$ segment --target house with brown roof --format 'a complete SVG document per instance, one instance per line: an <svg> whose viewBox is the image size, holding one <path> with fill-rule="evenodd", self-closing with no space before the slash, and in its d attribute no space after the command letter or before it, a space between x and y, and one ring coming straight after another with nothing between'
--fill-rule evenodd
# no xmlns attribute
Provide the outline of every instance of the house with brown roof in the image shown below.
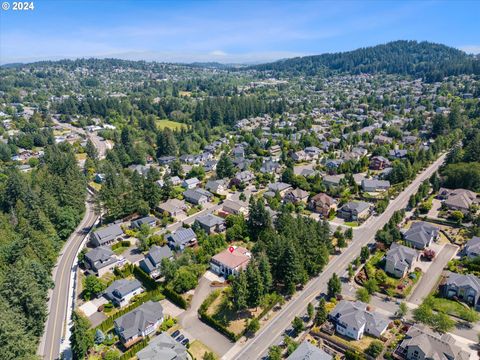
<svg viewBox="0 0 480 360"><path fill-rule="evenodd" d="M241 247L237 247L233 246L233 250L231 253L230 248L226 249L212 257L210 261L210 269L215 273L226 278L230 275L237 275L241 270L245 270L247 266L251 259L251 254L249 250L245 248Z"/></svg>
<svg viewBox="0 0 480 360"><path fill-rule="evenodd" d="M370 166L369 164L370 169L375 170L382 170L390 166L390 161L384 157L382 156L375 156L370 159Z"/></svg>
<svg viewBox="0 0 480 360"><path fill-rule="evenodd" d="M299 188L289 190L285 195L283 200L286 202L290 202L295 204L298 203L307 203L308 197L309 197L309 193Z"/></svg>
<svg viewBox="0 0 480 360"><path fill-rule="evenodd" d="M332 209L336 212L337 208L337 201L331 197L324 193L319 193L311 198L308 205L309 209L315 212L320 214L322 217L327 218L329 214Z"/></svg>

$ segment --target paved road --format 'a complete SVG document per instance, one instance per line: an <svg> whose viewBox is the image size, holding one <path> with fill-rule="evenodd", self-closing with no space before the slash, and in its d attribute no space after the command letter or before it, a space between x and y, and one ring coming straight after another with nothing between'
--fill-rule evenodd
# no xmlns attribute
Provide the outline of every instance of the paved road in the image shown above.
<svg viewBox="0 0 480 360"><path fill-rule="evenodd" d="M189 308L179 316L179 322L183 329L194 337L194 338L199 340L206 345L216 353L223 356L233 345L231 341L211 327L201 321L198 316L198 309L206 298L215 288L210 288L210 282L204 275L200 280L193 297Z"/></svg>
<svg viewBox="0 0 480 360"><path fill-rule="evenodd" d="M61 340L64 336L66 328L66 318L69 294L71 269L82 242L88 232L97 219L97 215L94 212L94 206L90 198L86 203L86 209L84 217L76 229L67 240L60 254L52 275L55 286L50 295L49 304L49 313L44 332L38 351L43 358L51 360L59 358Z"/></svg>
<svg viewBox="0 0 480 360"><path fill-rule="evenodd" d="M418 305L420 305L425 297L427 297L436 284L444 268L457 252L458 250L458 246L451 244L446 244L441 251L437 255L425 274L424 273L419 282L410 296L408 300L411 303Z"/></svg>
<svg viewBox="0 0 480 360"><path fill-rule="evenodd" d="M298 315L302 315L306 310L307 304L322 292L326 292L327 288L327 283L333 273L342 274L346 269L348 264L352 261L359 255L361 247L373 241L376 231L388 222L394 211L405 208L411 195L416 192L421 183L432 175L440 166L444 162L445 155L443 155L425 170L393 201L389 205L384 213L369 220L366 225L354 230L354 238L349 247L340 255L331 260L325 269L318 277L313 279L305 286L304 290L296 294L292 300L287 304L283 308L253 339L249 340L244 344L237 343L228 353L224 355L223 359L229 359L250 360L257 359L267 351L267 350L291 323L294 317Z"/></svg>

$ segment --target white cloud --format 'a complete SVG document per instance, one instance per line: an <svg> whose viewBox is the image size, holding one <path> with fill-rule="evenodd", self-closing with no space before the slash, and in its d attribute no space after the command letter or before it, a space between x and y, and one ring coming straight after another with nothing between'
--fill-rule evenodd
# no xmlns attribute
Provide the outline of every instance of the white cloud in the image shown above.
<svg viewBox="0 0 480 360"><path fill-rule="evenodd" d="M464 46L460 46L459 49L467 53L472 54L480 54L480 45L466 45Z"/></svg>
<svg viewBox="0 0 480 360"><path fill-rule="evenodd" d="M215 50L211 52L210 53L211 56L220 57L226 57L228 54L225 52L221 50Z"/></svg>

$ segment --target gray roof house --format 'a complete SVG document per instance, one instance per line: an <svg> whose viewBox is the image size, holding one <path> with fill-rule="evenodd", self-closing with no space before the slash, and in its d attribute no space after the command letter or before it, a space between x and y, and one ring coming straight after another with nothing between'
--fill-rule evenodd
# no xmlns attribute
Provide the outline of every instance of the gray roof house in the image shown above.
<svg viewBox="0 0 480 360"><path fill-rule="evenodd" d="M284 201L294 203L298 203L300 202L307 203L309 195L309 193L299 188L296 189L288 190L284 197Z"/></svg>
<svg viewBox="0 0 480 360"><path fill-rule="evenodd" d="M361 183L361 184L363 191L368 192L379 192L388 190L390 187L390 182L386 180L367 179L363 179Z"/></svg>
<svg viewBox="0 0 480 360"><path fill-rule="evenodd" d="M123 235L123 231L119 224L112 224L108 226L95 231L91 233L90 241L93 246L102 246L110 244L116 241L119 237Z"/></svg>
<svg viewBox="0 0 480 360"><path fill-rule="evenodd" d="M216 233L220 233L226 230L225 220L222 218L213 214L209 213L209 214L204 215L196 218L195 223L197 225L201 228L208 234L210 234L214 232Z"/></svg>
<svg viewBox="0 0 480 360"><path fill-rule="evenodd" d="M218 194L220 195L225 193L227 188L227 184L225 180L221 179L222 180L210 180L206 183L205 188L207 190L211 192L211 193Z"/></svg>
<svg viewBox="0 0 480 360"><path fill-rule="evenodd" d="M255 175L250 171L246 170L247 171L238 172L235 176L234 178L237 182L242 183L247 183L255 179Z"/></svg>
<svg viewBox="0 0 480 360"><path fill-rule="evenodd" d="M187 360L188 358L187 351L186 347L181 344L174 339L165 332L163 332L157 336L149 342L148 346L138 352L135 356L140 360Z"/></svg>
<svg viewBox="0 0 480 360"><path fill-rule="evenodd" d="M352 201L354 202L349 202L343 205L337 212L337 216L348 221L356 221L361 219L365 219L369 215L370 211L370 204L366 202L360 201Z"/></svg>
<svg viewBox="0 0 480 360"><path fill-rule="evenodd" d="M268 186L269 191L276 192L278 191L282 196L286 191L291 189L292 187L291 185L283 182L276 182L274 183L270 183Z"/></svg>
<svg viewBox="0 0 480 360"><path fill-rule="evenodd" d="M345 176L344 174L340 174L336 175L325 175L322 180L325 186L339 186L341 181Z"/></svg>
<svg viewBox="0 0 480 360"><path fill-rule="evenodd" d="M92 250L85 254L85 264L86 268L90 270L96 274L96 275L101 276L115 267L120 264L120 260L116 257L113 251L106 247L100 246Z"/></svg>
<svg viewBox="0 0 480 360"><path fill-rule="evenodd" d="M443 192L448 191L446 195L446 199L444 203L449 209L453 210L457 210L461 211L465 213L468 212L472 204L476 203L477 194L469 190L463 189L457 189L453 190L441 189Z"/></svg>
<svg viewBox="0 0 480 360"><path fill-rule="evenodd" d="M425 222L416 222L411 225L410 229L406 230L403 234L404 240L407 244L417 249L423 249L431 245L432 241L433 241L438 237L439 233L439 229L435 226Z"/></svg>
<svg viewBox="0 0 480 360"><path fill-rule="evenodd" d="M442 295L447 298L455 298L466 303L471 306L473 306L478 309L480 308L480 279L474 275L468 274L466 275L449 272L447 277L440 287L440 291Z"/></svg>
<svg viewBox="0 0 480 360"><path fill-rule="evenodd" d="M156 278L160 276L160 269L161 263L163 258L172 259L173 257L173 253L170 248L166 245L163 246L153 245L150 249L148 254L146 255L144 259L140 261L139 265L141 269L151 276L151 277Z"/></svg>
<svg viewBox="0 0 480 360"><path fill-rule="evenodd" d="M167 235L167 240L170 247L174 249L178 249L182 251L186 247L194 246L197 244L197 240L195 232L190 228L184 228L182 227L177 230L171 234Z"/></svg>
<svg viewBox="0 0 480 360"><path fill-rule="evenodd" d="M185 199L185 200L193 204L198 205L202 205L208 202L213 195L214 194L212 194L206 190L199 188L195 188L197 189L189 189L182 193Z"/></svg>
<svg viewBox="0 0 480 360"><path fill-rule="evenodd" d="M199 185L201 183L200 180L195 177L194 178L186 179L182 182L182 187L186 188L187 189L193 189Z"/></svg>
<svg viewBox="0 0 480 360"><path fill-rule="evenodd" d="M332 356L328 354L323 350L314 345L307 341L303 341L297 348L290 356L288 356L287 360L331 360Z"/></svg>
<svg viewBox="0 0 480 360"><path fill-rule="evenodd" d="M153 216L148 216L132 221L131 223L131 227L134 228L139 228L144 224L148 225L150 227L154 227L156 224L157 219Z"/></svg>
<svg viewBox="0 0 480 360"><path fill-rule="evenodd" d="M120 317L114 321L115 330L124 346L128 348L146 336L154 332L163 321L163 307L159 302L147 301L135 309Z"/></svg>
<svg viewBox="0 0 480 360"><path fill-rule="evenodd" d="M464 247L463 252L464 255L470 258L474 258L475 257L480 256L480 237L475 236L467 242Z"/></svg>
<svg viewBox="0 0 480 360"><path fill-rule="evenodd" d="M182 215L186 215L185 211L187 210L187 206L183 200L173 199L168 199L166 202L159 204L157 208L159 211L168 213L169 216L176 217Z"/></svg>
<svg viewBox="0 0 480 360"><path fill-rule="evenodd" d="M418 253L413 249L396 243L392 243L391 247L387 252L385 256L385 271L389 274L401 279L403 277L413 268L415 262L418 258Z"/></svg>
<svg viewBox="0 0 480 360"><path fill-rule="evenodd" d="M406 336L397 349L396 353L400 355L407 360L470 360L470 354L457 345L455 339L449 334L442 334L442 335L435 333L423 326L417 325L410 327L406 334Z"/></svg>
<svg viewBox="0 0 480 360"><path fill-rule="evenodd" d="M113 303L118 306L122 307L128 304L131 298L143 292L142 284L136 279L132 280L125 279L121 279L113 282L104 292L104 296Z"/></svg>
<svg viewBox="0 0 480 360"><path fill-rule="evenodd" d="M329 315L329 319L336 325L336 331L341 334L356 340L361 339L365 333L375 337L379 337L387 330L390 321L387 317L367 310L367 304L359 301L353 302L342 300L336 306Z"/></svg>

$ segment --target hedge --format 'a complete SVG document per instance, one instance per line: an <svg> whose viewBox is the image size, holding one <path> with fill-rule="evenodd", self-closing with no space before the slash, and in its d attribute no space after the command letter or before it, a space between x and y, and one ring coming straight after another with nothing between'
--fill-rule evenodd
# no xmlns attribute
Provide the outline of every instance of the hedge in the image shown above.
<svg viewBox="0 0 480 360"><path fill-rule="evenodd" d="M216 290L210 294L204 301L201 305L198 311L198 314L201 320L226 336L226 337L235 342L243 335L243 333L238 335L229 330L214 318L207 314L207 310L209 307L221 293L221 290Z"/></svg>
<svg viewBox="0 0 480 360"><path fill-rule="evenodd" d="M144 348L148 345L149 340L148 336L141 341L134 345L123 354L119 359L122 360L126 360L130 359L135 356L135 354Z"/></svg>
<svg viewBox="0 0 480 360"><path fill-rule="evenodd" d="M130 241L126 240L122 240L122 241L116 243L111 246L112 251L121 247L129 247L131 245Z"/></svg>
<svg viewBox="0 0 480 360"><path fill-rule="evenodd" d="M158 288L159 286L151 277L140 268L138 266L134 266L133 269L133 273L143 284L147 289L148 290L153 290Z"/></svg>
<svg viewBox="0 0 480 360"><path fill-rule="evenodd" d="M187 309L188 305L186 300L180 295L169 287L164 287L163 289L163 293L166 297L169 300L176 305L183 309Z"/></svg>

